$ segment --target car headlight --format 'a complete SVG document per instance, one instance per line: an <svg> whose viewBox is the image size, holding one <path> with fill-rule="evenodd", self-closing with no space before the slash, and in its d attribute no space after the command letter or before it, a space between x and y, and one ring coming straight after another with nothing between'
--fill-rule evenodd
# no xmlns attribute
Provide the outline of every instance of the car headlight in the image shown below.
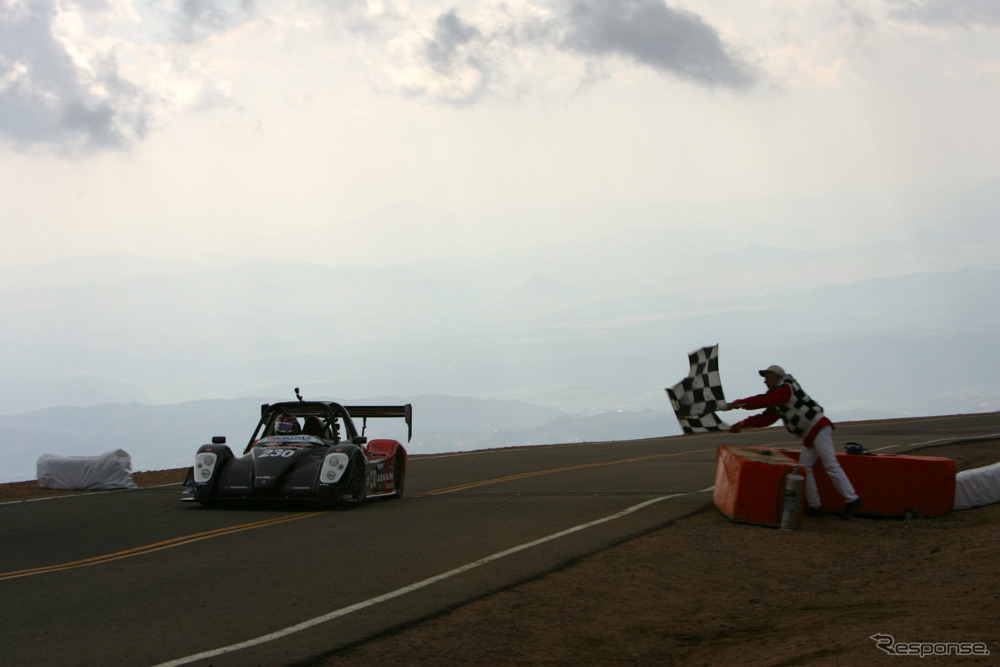
<svg viewBox="0 0 1000 667"><path fill-rule="evenodd" d="M321 468L319 481L323 484L333 484L338 482L346 472L350 458L345 454L341 452L337 452L326 456Z"/></svg>
<svg viewBox="0 0 1000 667"><path fill-rule="evenodd" d="M212 477L218 458L216 454L209 452L204 452L196 455L194 469L194 479L196 483L200 482L205 483L209 481Z"/></svg>

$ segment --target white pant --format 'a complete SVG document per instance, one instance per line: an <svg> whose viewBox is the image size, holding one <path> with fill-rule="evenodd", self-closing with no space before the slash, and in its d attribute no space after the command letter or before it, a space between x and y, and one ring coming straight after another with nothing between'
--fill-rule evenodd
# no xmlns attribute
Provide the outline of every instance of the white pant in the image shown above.
<svg viewBox="0 0 1000 667"><path fill-rule="evenodd" d="M837 461L832 435L833 429L829 425L822 428L817 434L811 447L803 446L800 456L800 464L806 467L806 497L808 505L817 508L821 507L821 502L813 470L813 466L817 458L822 461L823 466L837 491L843 496L846 502L850 502L858 498L851 482Z"/></svg>

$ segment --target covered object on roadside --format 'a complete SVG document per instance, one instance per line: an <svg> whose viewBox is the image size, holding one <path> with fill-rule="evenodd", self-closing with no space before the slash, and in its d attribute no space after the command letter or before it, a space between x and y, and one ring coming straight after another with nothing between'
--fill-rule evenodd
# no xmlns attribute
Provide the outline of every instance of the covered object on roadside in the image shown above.
<svg viewBox="0 0 1000 667"><path fill-rule="evenodd" d="M104 490L138 488L131 478L131 459L129 454L123 450L119 449L94 456L62 456L43 454L37 461L37 480L40 487L55 489Z"/></svg>

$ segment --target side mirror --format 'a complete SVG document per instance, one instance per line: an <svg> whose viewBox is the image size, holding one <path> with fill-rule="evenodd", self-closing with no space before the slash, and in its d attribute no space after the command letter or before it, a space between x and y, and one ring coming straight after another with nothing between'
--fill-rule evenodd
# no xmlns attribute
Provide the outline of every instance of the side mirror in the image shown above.
<svg viewBox="0 0 1000 667"><path fill-rule="evenodd" d="M212 440L212 444L226 444L226 436L213 436Z"/></svg>

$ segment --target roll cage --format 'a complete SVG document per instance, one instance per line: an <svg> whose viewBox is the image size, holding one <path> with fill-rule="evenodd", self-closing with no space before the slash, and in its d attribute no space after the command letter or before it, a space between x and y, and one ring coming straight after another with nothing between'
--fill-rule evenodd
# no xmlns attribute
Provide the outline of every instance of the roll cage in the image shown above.
<svg viewBox="0 0 1000 667"><path fill-rule="evenodd" d="M412 438L412 406L408 404L400 406L354 406L346 407L331 401L307 401L301 400L261 405L261 417L244 452L249 452L255 442L265 436L272 434L275 420L280 415L288 415L308 421L311 417L320 421L319 431L315 435L324 439L360 445L367 443L365 434L368 418L404 418L408 428L408 440ZM353 417L362 419L362 434L358 433ZM333 426L339 422L344 425L346 433L337 433Z"/></svg>
<svg viewBox="0 0 1000 667"><path fill-rule="evenodd" d="M315 420L319 425L316 432L311 434L323 439L362 445L367 439L359 435L349 413L340 404L324 401L297 401L261 405L261 417L248 443L245 451L249 451L255 442L261 438L273 434L274 423L279 415L288 415L309 422ZM341 422L347 431L338 433L333 428Z"/></svg>

